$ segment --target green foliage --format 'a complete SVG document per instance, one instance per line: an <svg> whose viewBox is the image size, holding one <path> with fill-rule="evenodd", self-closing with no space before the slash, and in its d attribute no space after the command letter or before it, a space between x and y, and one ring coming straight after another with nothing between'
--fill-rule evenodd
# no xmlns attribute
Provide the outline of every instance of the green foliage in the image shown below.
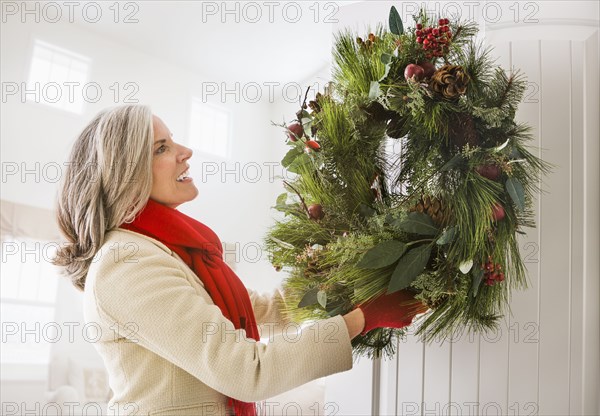
<svg viewBox="0 0 600 416"><path fill-rule="evenodd" d="M390 32L378 27L375 32L361 38L347 30L335 36L333 82L310 104L312 112L305 105L297 114L309 138L318 142L321 150L306 150L305 137L292 143L281 164L296 176L284 183L286 192L278 196L274 207L284 215L266 234L264 242L274 266L288 273L285 285L285 314L295 321L324 318L348 312L355 306L390 291L409 290L431 310L419 319L417 333L428 341L462 332L491 330L505 311L511 290L527 288L527 274L520 255L517 234L534 225L532 203L543 177L551 167L526 145L531 139L531 128L513 120L527 84L523 74L494 66L491 50L474 43L477 25L453 20L449 25L453 38L443 56L431 59L437 75L444 65L458 67L469 77L464 93L448 97L433 89L433 76L417 82L403 78L405 66L428 59L422 45L416 42L415 33L393 8L388 19ZM394 354L394 341L406 333L400 329L377 329L351 340L356 355L371 357ZM503 267L504 281L488 281L482 265L488 260ZM420 12L414 21L427 27L436 24L438 18ZM310 218L308 207L312 204L320 204L325 215L321 219ZM498 206L505 215L496 219ZM389 152L390 140L395 151Z"/></svg>
<svg viewBox="0 0 600 416"><path fill-rule="evenodd" d="M371 47L364 47L357 43L357 36L347 30L335 35L333 56L335 64L333 74L334 85L339 94L344 94L344 100L364 99L368 96L371 86L371 82L381 79L385 75L386 66L380 59L381 55L385 53L389 54L394 50L393 35L385 32L380 25L373 34L379 39L371 43Z"/></svg>

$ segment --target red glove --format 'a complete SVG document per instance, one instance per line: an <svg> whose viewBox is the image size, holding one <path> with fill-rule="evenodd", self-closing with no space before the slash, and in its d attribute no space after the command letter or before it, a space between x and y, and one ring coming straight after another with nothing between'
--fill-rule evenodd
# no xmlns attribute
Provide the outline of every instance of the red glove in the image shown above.
<svg viewBox="0 0 600 416"><path fill-rule="evenodd" d="M376 328L384 327L389 328L401 328L410 325L415 315L426 312L429 308L421 302L415 299L412 292L405 290L401 290L388 294L384 294L377 297L356 307L362 309L365 320L365 326L360 335L364 335L368 332Z"/></svg>

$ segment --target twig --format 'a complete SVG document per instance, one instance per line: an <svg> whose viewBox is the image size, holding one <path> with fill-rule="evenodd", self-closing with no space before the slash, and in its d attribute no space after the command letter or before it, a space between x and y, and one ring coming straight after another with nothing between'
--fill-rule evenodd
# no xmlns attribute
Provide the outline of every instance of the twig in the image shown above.
<svg viewBox="0 0 600 416"><path fill-rule="evenodd" d="M306 213L308 218L310 219L310 214L307 206L305 202L303 197L300 194L291 184L284 180L283 183L294 191L300 199L301 202L304 209Z"/></svg>
<svg viewBox="0 0 600 416"><path fill-rule="evenodd" d="M309 86L306 91L305 96L300 109L296 114L297 117L299 122L302 124L302 114L306 107L306 101L311 87Z"/></svg>

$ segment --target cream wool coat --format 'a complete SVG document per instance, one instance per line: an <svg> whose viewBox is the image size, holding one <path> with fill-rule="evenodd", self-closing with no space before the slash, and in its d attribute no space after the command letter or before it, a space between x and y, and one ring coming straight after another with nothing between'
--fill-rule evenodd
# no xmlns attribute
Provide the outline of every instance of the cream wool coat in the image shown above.
<svg viewBox="0 0 600 416"><path fill-rule="evenodd" d="M108 405L108 415L226 415L226 396L247 402L259 402L318 378L353 368L350 338L343 317L339 315L307 326L298 335L293 331L280 331L286 323L278 311L282 293L277 289L271 297L249 291L262 337L269 337L268 344L246 338L244 330L236 330L231 322L224 317L192 270L169 247L154 239L125 229L116 229L107 233L105 242L89 268L84 293L84 318L89 327L97 328L99 339L93 344L105 362L113 395ZM287 329L296 329L294 325L287 325Z"/></svg>

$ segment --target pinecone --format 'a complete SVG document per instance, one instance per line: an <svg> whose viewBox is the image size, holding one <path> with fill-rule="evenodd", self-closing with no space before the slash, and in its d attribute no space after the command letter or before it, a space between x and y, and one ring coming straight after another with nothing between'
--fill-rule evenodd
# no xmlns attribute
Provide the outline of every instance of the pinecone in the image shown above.
<svg viewBox="0 0 600 416"><path fill-rule="evenodd" d="M470 79L461 66L447 64L436 70L429 83L430 88L437 93L450 100L455 100L459 98L459 96L465 94L467 87L467 85Z"/></svg>
<svg viewBox="0 0 600 416"><path fill-rule="evenodd" d="M448 207L441 201L435 197L431 197L427 195L423 195L420 199L415 206L410 209L411 212L419 212L424 213L431 217L434 223L439 226L442 227L448 224L450 217L450 211Z"/></svg>

